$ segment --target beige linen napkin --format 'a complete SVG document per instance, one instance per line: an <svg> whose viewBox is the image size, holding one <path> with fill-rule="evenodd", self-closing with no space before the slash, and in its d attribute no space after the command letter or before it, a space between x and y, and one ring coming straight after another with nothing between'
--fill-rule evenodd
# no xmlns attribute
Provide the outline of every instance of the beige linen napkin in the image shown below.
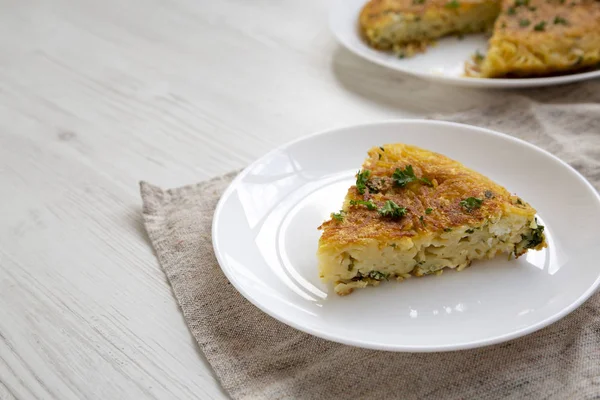
<svg viewBox="0 0 600 400"><path fill-rule="evenodd" d="M224 387L234 399L266 398L329 399L369 398L436 399L548 398L569 399L600 398L600 294L595 295L580 308L562 320L534 334L499 345L466 351L423 354L397 353L361 349L338 344L305 334L279 322L260 311L243 298L226 279L216 261L211 244L211 226L213 211L221 194L236 174L231 173L213 180L173 190L163 190L146 183L141 184L145 225L161 265L166 273L190 329ZM521 93L499 92L496 104L454 115L437 118L492 128L524 139L554 153L584 174L598 190L600 186L600 81Z"/></svg>

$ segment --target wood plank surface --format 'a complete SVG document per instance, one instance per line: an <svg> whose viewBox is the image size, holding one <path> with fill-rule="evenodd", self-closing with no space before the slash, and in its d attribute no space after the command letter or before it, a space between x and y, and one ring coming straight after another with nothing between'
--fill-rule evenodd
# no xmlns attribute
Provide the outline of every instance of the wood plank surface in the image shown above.
<svg viewBox="0 0 600 400"><path fill-rule="evenodd" d="M218 399L227 398L188 331L169 286L152 251L142 225L138 181L142 179L167 188L192 183L242 167L279 144L315 131L356 123L470 108L492 93L446 87L406 77L360 60L336 44L326 25L330 1L203 0L0 0L0 399Z"/></svg>

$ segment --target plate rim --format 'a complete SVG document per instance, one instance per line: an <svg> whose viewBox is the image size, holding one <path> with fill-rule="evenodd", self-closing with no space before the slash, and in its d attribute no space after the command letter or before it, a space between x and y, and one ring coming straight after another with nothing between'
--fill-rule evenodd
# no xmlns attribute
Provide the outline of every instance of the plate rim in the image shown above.
<svg viewBox="0 0 600 400"><path fill-rule="evenodd" d="M526 78L516 78L512 79L504 78L479 78L457 77L435 74L410 70L364 54L345 40L340 34L339 30L334 29L334 21L338 20L336 11L346 1L342 0L335 0L331 5L329 9L328 20L329 29L339 44L356 56L361 58L370 62L397 72L416 77L429 81L438 82L454 86L489 88L503 88L508 89L525 88L562 85L596 78L600 78L600 68L596 70L578 73L548 77ZM362 0L366 3L369 0Z"/></svg>
<svg viewBox="0 0 600 400"><path fill-rule="evenodd" d="M214 253L220 268L228 280L245 299L260 310L278 321L298 330L323 339L338 343L367 349L400 352L440 352L464 350L485 347L505 342L525 336L540 330L562 319L578 308L594 294L600 285L600 271L593 283L573 302L555 314L532 325L501 335L494 336L486 339L442 345L397 345L383 344L366 340L349 340L299 324L283 315L278 314L267 309L237 283L236 277L225 267L226 263L219 249L217 232L218 228L218 221L226 201L242 180L250 171L264 159L297 143L319 136L350 128L367 128L376 126L412 124L437 125L443 128L450 126L476 130L481 134L496 137L529 147L531 150L541 152L568 169L584 184L600 206L600 194L588 180L572 166L550 152L524 140L498 131L473 125L441 120L413 119L386 119L378 121L345 125L315 132L292 140L274 148L258 158L241 171L230 183L219 199L213 215L211 230L211 238Z"/></svg>

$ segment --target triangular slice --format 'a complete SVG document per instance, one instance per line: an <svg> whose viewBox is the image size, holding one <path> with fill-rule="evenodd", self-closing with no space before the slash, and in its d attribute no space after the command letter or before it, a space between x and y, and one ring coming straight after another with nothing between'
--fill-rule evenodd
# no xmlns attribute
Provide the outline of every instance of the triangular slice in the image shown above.
<svg viewBox="0 0 600 400"><path fill-rule="evenodd" d="M323 231L319 243L318 253L320 277L325 281L334 283L336 293L343 295L351 293L353 289L378 284L383 280L397 279L439 273L445 268L464 269L474 260L488 258L504 253L520 256L530 249L541 249L546 247L544 227L538 224L535 216L536 212L529 204L486 177L442 155L413 146L401 144L391 144L371 149L357 177L356 184L348 190L342 209L319 227Z"/></svg>
<svg viewBox="0 0 600 400"><path fill-rule="evenodd" d="M596 66L600 61L600 1L596 0L504 0L502 12L495 22L493 37L489 40L489 47L485 57L475 56L473 64L467 63L466 68L467 75L489 78L508 76L522 77L527 76L543 76L580 70Z"/></svg>

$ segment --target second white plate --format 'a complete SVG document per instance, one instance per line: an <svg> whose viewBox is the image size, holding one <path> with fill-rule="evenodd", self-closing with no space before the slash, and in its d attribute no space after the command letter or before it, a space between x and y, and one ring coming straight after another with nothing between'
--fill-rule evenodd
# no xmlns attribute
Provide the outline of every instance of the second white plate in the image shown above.
<svg viewBox="0 0 600 400"><path fill-rule="evenodd" d="M374 63L405 73L429 80L456 85L474 87L501 88L516 88L548 86L580 81L600 77L600 70L553 77L537 78L499 79L467 78L463 76L464 70L464 62L470 58L477 50L485 54L487 47L487 38L483 35L467 35L461 40L455 37L444 38L438 42L437 46L430 47L426 52L407 59L400 59L390 53L376 50L368 46L360 35L358 24L358 17L362 8L368 0L336 0L330 12L330 29L342 45L355 54Z"/></svg>
<svg viewBox="0 0 600 400"><path fill-rule="evenodd" d="M533 332L561 318L578 306L593 293L600 281L600 267L597 257L600 234L600 198L591 185L571 167L550 154L530 144L493 131L459 124L430 121L397 121L343 128L304 138L273 151L254 163L236 178L222 197L215 212L213 226L213 242L216 256L225 274L238 291L263 311L293 327L329 340L369 348L399 351L437 351L469 348L501 342ZM320 282L315 254L320 233L316 228L341 206L348 187L355 182L354 174L372 146L397 142L412 144L447 155L484 174L522 197L536 207L548 237L549 247L512 261L501 255L493 260L477 262L462 272L449 271L442 275L410 279L404 282L387 282L378 287L359 290L346 297L335 296L331 287Z"/></svg>

